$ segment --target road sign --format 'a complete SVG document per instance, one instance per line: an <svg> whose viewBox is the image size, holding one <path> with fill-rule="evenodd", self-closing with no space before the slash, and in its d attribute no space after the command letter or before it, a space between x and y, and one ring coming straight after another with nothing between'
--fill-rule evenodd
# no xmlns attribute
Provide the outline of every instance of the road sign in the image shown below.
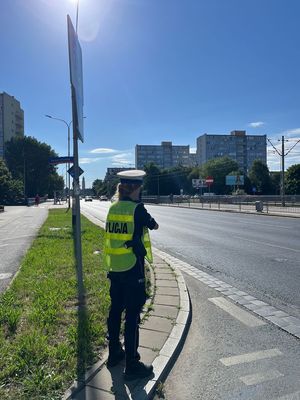
<svg viewBox="0 0 300 400"><path fill-rule="evenodd" d="M209 185L213 183L214 182L214 178L212 176L208 176L207 178L206 176L205 183Z"/></svg>
<svg viewBox="0 0 300 400"><path fill-rule="evenodd" d="M66 156L64 157L53 157L49 158L49 163L52 164L58 164L73 163L74 161L74 157L70 156L71 157Z"/></svg>
<svg viewBox="0 0 300 400"><path fill-rule="evenodd" d="M192 186L197 189L207 187L206 183L204 179L192 179Z"/></svg>
<svg viewBox="0 0 300 400"><path fill-rule="evenodd" d="M73 124L76 132L77 138L84 142L83 115L83 85L82 62L82 54L81 47L79 42L78 37L74 29L70 16L68 14L67 18L68 28L68 38L69 56L70 78L72 90L74 104L76 109L75 118L73 118Z"/></svg>
<svg viewBox="0 0 300 400"><path fill-rule="evenodd" d="M74 178L75 174L75 170L73 165L67 172L69 173L72 178ZM81 173L85 172L79 167L78 166L79 170L79 176L83 174Z"/></svg>

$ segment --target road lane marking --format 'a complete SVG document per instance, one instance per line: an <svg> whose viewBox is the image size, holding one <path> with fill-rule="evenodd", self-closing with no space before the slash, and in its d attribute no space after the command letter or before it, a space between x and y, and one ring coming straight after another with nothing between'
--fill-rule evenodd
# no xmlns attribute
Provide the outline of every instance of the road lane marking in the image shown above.
<svg viewBox="0 0 300 400"><path fill-rule="evenodd" d="M297 252L300 252L300 250L287 247L276 245L269 243L266 242L253 240L240 237L234 236L233 237L233 238L242 240L262 245L266 245L272 247L281 248L279 249L289 250Z"/></svg>
<svg viewBox="0 0 300 400"><path fill-rule="evenodd" d="M300 400L300 391L298 391L296 392L282 396L282 397L275 399L278 400Z"/></svg>
<svg viewBox="0 0 300 400"><path fill-rule="evenodd" d="M226 299L222 297L217 297L213 298L209 298L208 300L210 301L244 324L250 327L256 327L261 326L266 324L265 322L254 316L247 311L246 311L242 309L238 306L232 303Z"/></svg>
<svg viewBox="0 0 300 400"><path fill-rule="evenodd" d="M248 386L255 385L278 378L284 376L283 374L276 370L269 370L261 373L257 373L240 377L239 379Z"/></svg>
<svg viewBox="0 0 300 400"><path fill-rule="evenodd" d="M12 273L0 273L0 280L9 279L12 275Z"/></svg>
<svg viewBox="0 0 300 400"><path fill-rule="evenodd" d="M227 366L231 366L244 363L248 363L259 360L275 357L281 355L282 355L282 353L279 349L275 348L273 349L272 349L260 351L234 356L223 358L219 360L223 365Z"/></svg>

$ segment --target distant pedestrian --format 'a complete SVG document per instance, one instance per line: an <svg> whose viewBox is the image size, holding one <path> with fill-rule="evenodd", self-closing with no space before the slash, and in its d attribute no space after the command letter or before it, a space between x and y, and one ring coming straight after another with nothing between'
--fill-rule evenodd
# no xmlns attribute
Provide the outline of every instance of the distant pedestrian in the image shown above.
<svg viewBox="0 0 300 400"><path fill-rule="evenodd" d="M126 362L124 376L126 380L131 380L148 377L153 374L153 366L142 363L138 352L139 342L139 333L140 313L146 301L144 259L145 258L152 263L152 256L150 239L148 229L158 229L158 225L144 207L140 200L144 171L132 170L117 173L122 180L117 189L117 201L112 203L107 216L104 255L105 264L109 272L108 277L111 283L110 290L111 306L107 322L109 339L109 355L107 366L112 368L125 358ZM119 339L122 311L125 311L125 352L122 347Z"/></svg>
<svg viewBox="0 0 300 400"><path fill-rule="evenodd" d="M35 205L38 206L39 206L40 200L40 198L38 194L36 194L35 199Z"/></svg>

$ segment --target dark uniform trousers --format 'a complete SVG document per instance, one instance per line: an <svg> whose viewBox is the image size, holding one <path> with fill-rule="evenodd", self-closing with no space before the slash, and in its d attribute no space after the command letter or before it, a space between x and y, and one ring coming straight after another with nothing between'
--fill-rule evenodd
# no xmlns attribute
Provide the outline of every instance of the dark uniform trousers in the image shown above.
<svg viewBox="0 0 300 400"><path fill-rule="evenodd" d="M124 335L125 343L126 367L136 360L139 343L139 331L140 315L142 308L146 301L145 280L140 274L132 274L130 270L125 272L115 273L109 273L108 276L111 282L110 290L111 304L108 320L107 320L109 340L109 350L111 354L119 350L119 340L121 321L122 312L125 311L125 331Z"/></svg>

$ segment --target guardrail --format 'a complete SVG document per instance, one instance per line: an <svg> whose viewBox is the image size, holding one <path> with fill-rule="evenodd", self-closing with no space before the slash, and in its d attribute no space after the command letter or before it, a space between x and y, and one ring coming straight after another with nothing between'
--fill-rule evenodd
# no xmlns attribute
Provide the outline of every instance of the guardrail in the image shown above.
<svg viewBox="0 0 300 400"><path fill-rule="evenodd" d="M228 211L251 212L287 214L300 214L300 196L286 196L285 201L285 206L281 206L281 200L280 196L203 196L196 198L184 195L182 196L173 196L173 198L169 196L143 196L143 202L151 204L158 204L167 206L206 209Z"/></svg>

